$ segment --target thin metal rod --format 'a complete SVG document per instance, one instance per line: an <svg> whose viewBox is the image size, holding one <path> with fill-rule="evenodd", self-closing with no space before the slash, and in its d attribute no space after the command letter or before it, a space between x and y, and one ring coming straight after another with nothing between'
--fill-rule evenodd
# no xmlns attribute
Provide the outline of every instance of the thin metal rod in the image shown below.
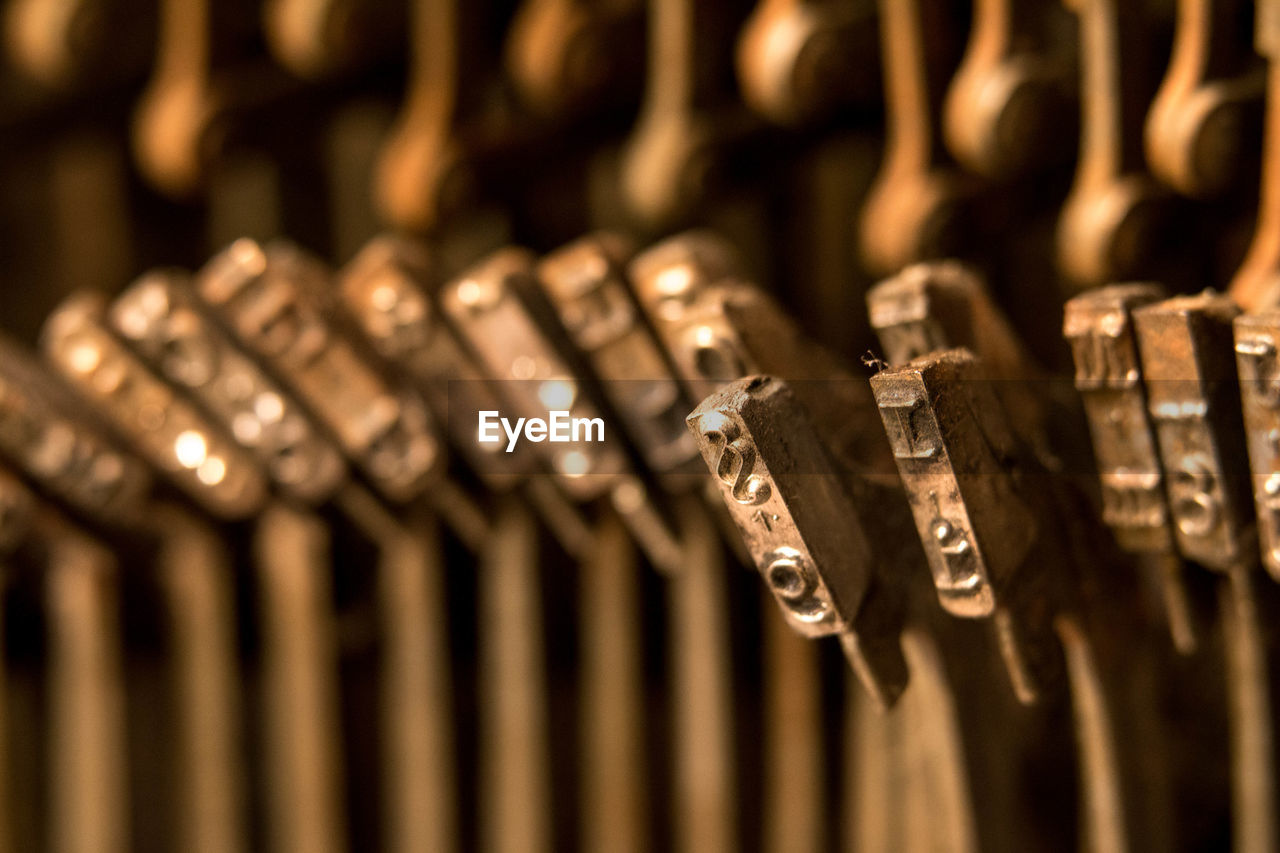
<svg viewBox="0 0 1280 853"><path fill-rule="evenodd" d="M501 510L479 568L478 582L480 647L480 849L489 853L548 853L551 849L550 798L551 783L543 631L539 590L538 539L532 518L524 507L511 501Z"/></svg>
<svg viewBox="0 0 1280 853"><path fill-rule="evenodd" d="M333 628L327 529L321 519L278 503L268 507L260 517L255 540L255 566L261 603L263 647L264 743L267 783L267 832L270 850L326 852L344 850L347 843L339 737L337 666Z"/></svg>
<svg viewBox="0 0 1280 853"><path fill-rule="evenodd" d="M50 834L52 849L61 853L115 853L129 848L126 753L121 641L117 611L117 569L107 552L77 534L63 530L51 549L47 580L50 635L50 765Z"/></svg>
<svg viewBox="0 0 1280 853"><path fill-rule="evenodd" d="M644 751L644 706L638 565L635 549L626 529L615 515L605 514L599 524L589 558L579 575L583 668L582 849L615 853L640 853L652 846L648 831L648 773Z"/></svg>

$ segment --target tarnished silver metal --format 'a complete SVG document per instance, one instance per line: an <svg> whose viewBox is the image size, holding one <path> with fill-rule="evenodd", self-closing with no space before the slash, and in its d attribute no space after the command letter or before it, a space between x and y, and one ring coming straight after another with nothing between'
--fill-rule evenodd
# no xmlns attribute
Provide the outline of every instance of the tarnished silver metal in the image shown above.
<svg viewBox="0 0 1280 853"><path fill-rule="evenodd" d="M346 464L336 447L313 426L308 416L261 367L235 346L223 330L199 310L187 274L176 271L155 271L141 277L116 299L108 316L112 326L164 379L189 392L239 444L254 453L283 492L309 503L319 503L329 498L346 477Z"/></svg>
<svg viewBox="0 0 1280 853"><path fill-rule="evenodd" d="M1247 448L1251 471L1262 563L1272 576L1280 581L1280 310L1259 314L1241 314L1234 319L1235 347Z"/></svg>
<svg viewBox="0 0 1280 853"><path fill-rule="evenodd" d="M298 250L282 243L263 247L250 240L240 240L212 259L196 277L199 297L218 312L241 345L268 365L280 380L336 438L347 455L365 473L384 496L397 503L422 495L443 465L443 455L427 409L415 396L387 381L344 333L327 319L322 301L329 285L327 270Z"/></svg>
<svg viewBox="0 0 1280 853"><path fill-rule="evenodd" d="M689 473L698 449L683 421L690 406L653 334L644 322L628 286L623 266L633 252L625 239L617 235L604 233L583 238L545 257L537 266L537 278L573 343L586 355L601 381L604 394L623 420L649 468L658 474Z"/></svg>
<svg viewBox="0 0 1280 853"><path fill-rule="evenodd" d="M843 465L857 472L886 474L893 468L880 428L870 414L873 403L866 381L851 374L831 353L809 340L776 301L737 274L733 255L714 236L701 232L689 232L666 241L639 255L630 266L637 296L692 398L702 399L729 381L757 372L792 381L792 389L812 416L829 449Z"/></svg>
<svg viewBox="0 0 1280 853"><path fill-rule="evenodd" d="M368 243L339 273L339 288L344 306L375 351L395 370L405 373L445 429L451 446L458 450L489 491L506 492L519 486L569 554L583 554L592 539L585 517L567 499L554 480L541 475L547 471L526 442L507 450L500 444L480 442L476 426L477 412L503 410L500 391L482 372L446 322L428 292L438 281L435 254L422 243L386 234Z"/></svg>
<svg viewBox="0 0 1280 853"><path fill-rule="evenodd" d="M741 261L731 246L711 232L693 231L676 236L649 248L632 260L628 269L637 297L675 364L682 380L696 399L704 398L722 383L759 370L751 370L732 333L715 314L701 305L710 287L730 279L741 280Z"/></svg>
<svg viewBox="0 0 1280 853"><path fill-rule="evenodd" d="M1133 314L1150 416L1155 424L1177 544L1183 556L1220 571L1227 571L1256 556L1248 460L1240 451L1244 434L1231 323L1240 311L1225 295L1207 291L1193 296L1178 297L1137 309Z"/></svg>
<svg viewBox="0 0 1280 853"><path fill-rule="evenodd" d="M241 518L259 511L267 495L266 482L253 457L223 434L207 417L151 372L108 329L106 298L99 294L81 292L64 301L46 322L41 343L46 358L137 453L204 508L218 517Z"/></svg>
<svg viewBox="0 0 1280 853"><path fill-rule="evenodd" d="M938 353L877 374L870 381L913 511L942 606L959 617L985 617L994 614L1001 589L1011 582L1031 549L1038 527L1035 516L1017 493L1008 464L1016 454L1013 438L989 384L973 378L976 359L964 349Z"/></svg>
<svg viewBox="0 0 1280 853"><path fill-rule="evenodd" d="M139 518L151 490L152 476L143 462L117 448L114 442L83 417L67 414L75 410L76 403L62 392L58 379L10 340L0 339L0 452L47 491L89 517L119 520Z"/></svg>
<svg viewBox="0 0 1280 853"><path fill-rule="evenodd" d="M1103 518L1123 549L1141 555L1161 592L1172 639L1179 651L1190 654L1198 643L1182 562L1178 555L1159 451L1149 412L1131 313L1137 308L1161 301L1167 295L1159 285L1137 283L1113 285L1088 291L1067 302L1064 317L1064 336L1071 345L1075 367L1075 386L1084 403L1101 489Z"/></svg>
<svg viewBox="0 0 1280 853"><path fill-rule="evenodd" d="M499 381L502 394L522 417L544 417L552 409L569 411L572 417L596 418L599 414L584 394L574 371L522 303L519 291L534 288L535 258L525 250L508 248L495 252L444 286L440 294L441 306L487 370L488 376ZM580 442L557 446L543 441L537 445L568 493L580 499L597 498L616 486L625 469L625 458L615 442L596 444Z"/></svg>
<svg viewBox="0 0 1280 853"><path fill-rule="evenodd" d="M599 403L590 398L583 382L589 367L570 364L571 353L561 350L544 323L555 324L554 318L538 318L535 257L523 249L508 247L493 253L441 288L440 305L498 387L512 414L522 418L546 418L551 411L566 411L570 419L600 419ZM606 425L598 441L573 441L564 445L538 441L535 451L545 460L564 492L579 502L608 497L654 565L666 571L678 571L682 560L676 535L666 511L652 499L649 487L632 467L618 430L610 431Z"/></svg>
<svg viewBox="0 0 1280 853"><path fill-rule="evenodd" d="M885 707L891 705L906 683L907 672L894 623L896 617L876 593L875 556L855 504L802 406L784 380L757 375L730 383L703 401L688 418L689 427L758 568L792 628L809 637L839 635L848 659L872 696Z"/></svg>
<svg viewBox="0 0 1280 853"><path fill-rule="evenodd" d="M437 311L426 289L434 279L431 253L419 243L386 234L368 243L340 272L338 284L344 306L380 356L410 375L437 419L446 424L451 443L459 449L490 488L505 489L537 468L536 458L523 443L507 454L500 444L479 443L474 420L475 412L500 409L499 395L477 367Z"/></svg>
<svg viewBox="0 0 1280 853"><path fill-rule="evenodd" d="M1057 674L1050 615L1057 605L1061 555L1045 556L1044 565L1030 565L1037 547L1056 540L1054 525L1066 525L1069 520L1056 516L1050 497L1038 491L1029 459L1018 441L986 370L969 350L957 349L940 351L873 376L871 384L942 606L955 617L990 618L1014 692L1025 705L1036 702Z"/></svg>
<svg viewBox="0 0 1280 853"><path fill-rule="evenodd" d="M1084 402L1102 487L1103 517L1125 549L1138 552L1169 552L1175 547L1158 448L1148 414L1147 401L1132 318L1134 310L1166 298L1163 289L1153 284L1124 284L1092 290L1070 300L1065 306L1064 335L1071 345L1076 370L1074 382Z"/></svg>
<svg viewBox="0 0 1280 853"><path fill-rule="evenodd" d="M954 261L934 261L913 264L894 276L878 283L867 292L867 305L871 323L891 364L902 364L941 349L964 347L971 349L994 372L1010 379L1026 375L1030 367L1029 358L1013 328L996 304L978 273L964 264Z"/></svg>

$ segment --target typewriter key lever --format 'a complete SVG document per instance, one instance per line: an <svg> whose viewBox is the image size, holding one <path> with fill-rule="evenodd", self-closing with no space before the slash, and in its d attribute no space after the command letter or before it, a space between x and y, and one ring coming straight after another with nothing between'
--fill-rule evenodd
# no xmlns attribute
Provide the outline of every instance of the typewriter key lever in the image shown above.
<svg viewBox="0 0 1280 853"><path fill-rule="evenodd" d="M1033 564L1032 555L1047 552L1055 519L1044 512L1043 499L1035 497L1018 443L980 362L968 350L940 351L873 376L871 384L943 608L959 618L992 618L1014 690L1023 703L1035 702L1056 674L1051 621L1060 571Z"/></svg>
<svg viewBox="0 0 1280 853"><path fill-rule="evenodd" d="M875 50L876 25L874 4L868 0L760 0L741 31L736 50L737 75L744 100L756 113L777 124L794 125L821 118L853 100L865 101L878 80L865 61Z"/></svg>
<svg viewBox="0 0 1280 853"><path fill-rule="evenodd" d="M728 384L702 402L688 418L689 427L760 572L793 629L808 637L838 635L847 658L869 693L881 707L890 707L906 685L907 668L898 640L901 616L884 579L876 577L877 554L862 526L860 513L805 411L785 381L757 375Z"/></svg>
<svg viewBox="0 0 1280 853"><path fill-rule="evenodd" d="M1059 10L1046 8L1049 4L1029 3L1018 0L980 0L974 3L974 17L966 53L948 89L943 108L943 133L949 150L959 163L977 174L993 179L1008 179L1060 161L1066 152L1059 125L1063 111L1072 107L1064 57L1053 55L1045 42L1051 28L1050 15Z"/></svg>
<svg viewBox="0 0 1280 853"><path fill-rule="evenodd" d="M1140 5L1120 0L1063 0L1080 16L1082 122L1080 154L1074 184L1059 218L1057 237L1058 265L1065 276L1083 286L1133 278L1150 262L1165 196L1146 173L1142 155L1141 121L1146 107L1140 56L1146 36Z"/></svg>
<svg viewBox="0 0 1280 853"><path fill-rule="evenodd" d="M275 375L326 428L348 456L390 502L405 503L426 493L443 469L443 455L426 407L406 389L386 381L344 329L327 320L328 270L296 248L282 243L262 247L250 240L240 240L212 259L196 277L197 295L220 316L241 346L270 367Z"/></svg>
<svg viewBox="0 0 1280 853"><path fill-rule="evenodd" d="M1280 361L1277 356L1280 345L1280 311L1273 310L1259 314L1241 314L1234 319L1235 347L1249 460L1253 479L1254 500L1263 565L1276 581L1280 581L1280 440Z"/></svg>
<svg viewBox="0 0 1280 853"><path fill-rule="evenodd" d="M467 156L472 153L462 135L463 125L476 111L486 73L463 73L464 66L474 69L481 56L480 20L487 4L467 4L457 0L413 0L409 10L410 52L410 74L401 111L381 153L375 178L375 199L384 218L393 226L415 232L431 231L470 200L475 182Z"/></svg>
<svg viewBox="0 0 1280 853"><path fill-rule="evenodd" d="M646 88L638 122L626 144L620 166L620 188L631 217L644 228L661 228L681 219L703 202L722 164L726 144L748 126L747 117L722 84L730 60L722 46L725 32L735 25L732 4L701 2L697 0L653 0L648 4L649 47Z"/></svg>
<svg viewBox="0 0 1280 853"><path fill-rule="evenodd" d="M1239 311L1226 296L1207 291L1194 296L1178 297L1136 309L1133 314L1150 417L1154 421L1176 541L1182 556L1224 573L1256 560L1248 462L1238 451L1243 428L1231 326Z"/></svg>
<svg viewBox="0 0 1280 853"><path fill-rule="evenodd" d="M47 320L41 342L47 359L136 452L208 512L222 519L244 518L260 511L267 496L267 485L255 459L217 428L206 416L147 368L109 329L106 300L100 294L84 292L67 299Z"/></svg>
<svg viewBox="0 0 1280 853"><path fill-rule="evenodd" d="M886 97L887 149L879 172L860 215L859 240L868 267L881 274L889 274L914 261L953 254L961 247L963 219L961 206L973 189L950 161L943 146L939 118L947 77L953 70L947 61L951 31L945 5L934 0L880 0L881 56Z"/></svg>
<svg viewBox="0 0 1280 853"><path fill-rule="evenodd" d="M1259 558L1248 460L1239 452L1244 426L1241 403L1242 390L1252 398L1258 387L1243 390L1236 375L1239 347L1233 347L1233 326L1241 312L1227 296L1208 291L1194 296L1177 297L1137 310L1134 315L1151 413L1156 424L1176 539L1184 556L1225 575L1219 589L1227 659L1227 684L1230 695L1231 753L1234 819L1239 829L1240 850L1273 850L1280 835L1276 821L1276 769L1270 746L1275 735L1271 712L1274 686L1268 676L1269 654L1258 612L1255 574ZM1247 364L1258 338L1242 335L1249 378L1258 378L1257 364ZM1259 414L1255 397L1248 410L1251 417Z"/></svg>
<svg viewBox="0 0 1280 853"><path fill-rule="evenodd" d="M536 260L528 251L509 246L486 257L446 284L439 296L441 307L515 414L524 418L545 418L551 410L568 411L570 419L597 419L602 406L586 379L592 371L546 331L547 317L540 320L536 302ZM562 446L543 441L535 446L567 496L584 503L608 496L655 567L676 571L682 563L676 534L664 511L650 496L648 486L631 464L618 435L605 435L602 443L574 442Z"/></svg>
<svg viewBox="0 0 1280 853"><path fill-rule="evenodd" d="M1149 415L1132 316L1135 310L1166 298L1162 288L1153 284L1120 284L1089 291L1070 300L1065 307L1064 334L1071 346L1075 367L1075 386L1084 402L1102 492L1103 518L1124 550L1140 555L1159 579L1174 645L1183 653L1193 652L1197 642L1175 537L1153 425Z"/></svg>
<svg viewBox="0 0 1280 853"><path fill-rule="evenodd" d="M619 88L638 79L645 3L640 0L524 0L515 14L506 38L504 64L524 103L540 115L563 116L618 96Z"/></svg>
<svg viewBox="0 0 1280 853"><path fill-rule="evenodd" d="M1240 0L1178 0L1177 28L1169 67L1147 115L1145 130L1146 157L1152 173L1182 195L1197 198L1216 198L1237 185L1250 173L1243 155L1252 151L1259 119L1265 78L1252 52L1237 39L1244 3Z"/></svg>
<svg viewBox="0 0 1280 853"><path fill-rule="evenodd" d="M156 271L143 276L116 299L108 316L114 331L135 349L151 368L175 387L186 391L243 447L254 454L281 491L310 505L328 500L346 479L347 467L339 451L314 427L309 417L259 365L238 349L222 329L199 310L189 277L177 271Z"/></svg>
<svg viewBox="0 0 1280 853"><path fill-rule="evenodd" d="M1233 300L1247 312L1259 312L1280 306L1280 181L1280 3L1275 0L1256 0L1255 48L1267 61L1263 141L1259 207L1254 237L1243 263L1230 284L1229 293Z"/></svg>

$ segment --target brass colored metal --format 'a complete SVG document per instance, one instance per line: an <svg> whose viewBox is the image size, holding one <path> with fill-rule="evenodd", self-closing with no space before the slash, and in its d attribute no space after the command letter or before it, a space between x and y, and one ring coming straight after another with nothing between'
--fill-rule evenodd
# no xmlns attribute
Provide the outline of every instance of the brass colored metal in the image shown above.
<svg viewBox="0 0 1280 853"><path fill-rule="evenodd" d="M1122 851L1134 849L1139 837L1144 850L1175 850L1169 827L1170 812L1161 812L1158 819L1151 819L1151 801L1159 802L1158 808L1167 808L1166 802L1160 802L1159 780L1150 776L1161 771L1150 752L1142 753L1143 741L1159 741L1152 720L1134 706L1132 691L1117 690L1114 676L1109 679L1099 651L1085 627L1076 618L1065 616L1055 620L1055 629L1062 644L1071 691L1080 773L1081 820L1085 849ZM1122 677L1129 683L1142 679L1148 691L1154 687L1140 663L1131 660Z"/></svg>
<svg viewBox="0 0 1280 853"><path fill-rule="evenodd" d="M1280 847L1280 825L1277 821L1277 804L1280 800L1276 778L1274 710L1275 680L1270 676L1272 663L1267 645L1267 635L1260 617L1256 573L1246 568L1236 568L1231 571L1226 582L1218 586L1226 650L1227 678L1231 716L1230 720L1234 849L1240 853L1263 853Z"/></svg>
<svg viewBox="0 0 1280 853"><path fill-rule="evenodd" d="M306 415L265 371L233 345L226 333L198 309L188 276L178 272L155 271L142 277L114 301L110 314L111 327L147 361L148 366L178 388L186 390L240 445L253 452L282 491L308 503L319 503L331 496L345 478L347 466L338 450L315 429Z"/></svg>
<svg viewBox="0 0 1280 853"><path fill-rule="evenodd" d="M1064 152L1060 124L1062 111L1072 107L1066 78L1069 70L1063 57L1046 44L1052 11L1047 4L1002 0L976 0L967 51L949 87L943 107L943 135L949 150L958 162L975 173L992 179L1007 179L1059 162Z"/></svg>
<svg viewBox="0 0 1280 853"><path fill-rule="evenodd" d="M385 651L379 673L380 723L385 733L381 740L381 820L387 849L398 851L431 850L450 851L457 848L458 830L456 767L452 751L456 731L451 704L453 683L447 636L446 565L437 521L427 512L412 512L408 520L397 519L367 491L348 487L338 496L341 507L377 549L376 609Z"/></svg>
<svg viewBox="0 0 1280 853"><path fill-rule="evenodd" d="M1048 458L1052 451L1045 445L1046 393L1030 381L1043 377L1017 334L993 299L981 277L970 268L953 260L918 263L870 288L866 298L870 320L891 364L899 365L942 349L965 347L976 354L995 383L995 389L1013 417L1013 427L1028 445L1042 449L1041 458Z"/></svg>
<svg viewBox="0 0 1280 853"><path fill-rule="evenodd" d="M777 124L791 125L822 118L855 99L862 99L876 82L865 56L875 47L875 9L870 0L760 0L739 35L736 54L737 72L743 99L758 114Z"/></svg>
<svg viewBox="0 0 1280 853"><path fill-rule="evenodd" d="M476 42L474 17L482 8L455 0L414 0L409 8L410 74L403 103L391 134L384 145L374 179L375 198L384 218L394 227L415 232L432 231L465 204L475 187L460 129L467 112L473 109L482 73L463 73Z"/></svg>
<svg viewBox="0 0 1280 853"><path fill-rule="evenodd" d="M1208 290L1195 296L1178 297L1136 309L1133 315L1150 417L1154 422L1177 544L1184 557L1224 572L1257 558L1247 458L1238 452L1244 436L1231 323L1240 312L1227 297Z"/></svg>
<svg viewBox="0 0 1280 853"><path fill-rule="evenodd" d="M876 274L889 274L917 260L952 255L959 247L963 222L960 205L973 189L949 161L942 145L939 117L947 78L953 69L948 67L945 41L951 33L944 5L936 0L879 0L882 73L885 89L887 137L881 168L860 216L859 233L860 246L865 264Z"/></svg>
<svg viewBox="0 0 1280 853"><path fill-rule="evenodd" d="M273 502L260 517L254 539L254 572L262 619L263 647L261 666L263 705L263 747L267 778L266 824L268 848L275 851L306 850L328 853L345 849L346 828L339 732L338 664L328 564L329 534L319 518Z"/></svg>
<svg viewBox="0 0 1280 853"><path fill-rule="evenodd" d="M1280 4L1270 0L1256 0L1255 50L1267 61L1261 181L1257 222L1252 242L1241 266L1230 284L1229 293L1235 302L1248 312L1261 312L1280 305L1280 283L1276 274L1280 269Z"/></svg>
<svg viewBox="0 0 1280 853"><path fill-rule="evenodd" d="M1145 126L1146 159L1153 174L1181 194L1196 198L1216 197L1238 185L1250 172L1245 161L1256 145L1252 134L1259 122L1265 75L1254 57L1238 39L1244 4L1238 0L1178 0L1177 24L1171 60L1164 79L1150 107Z"/></svg>
<svg viewBox="0 0 1280 853"><path fill-rule="evenodd" d="M1146 107L1140 85L1141 69L1134 67L1147 34L1145 11L1137 4L1114 0L1063 0L1080 18L1081 66L1081 146L1075 181L1060 215L1057 236L1058 265L1065 276L1080 285L1097 285L1136 278L1150 261L1165 206L1164 194L1143 170L1141 124Z"/></svg>
<svg viewBox="0 0 1280 853"><path fill-rule="evenodd" d="M537 463L526 445L517 445L510 454L497 445L479 443L474 423L468 418L450 417L451 408L459 412L499 410L499 396L443 321L427 290L436 280L431 253L425 246L387 234L368 243L339 274L339 286L346 309L380 355L412 376L436 418L447 425L451 440L490 488L502 490L514 484L516 476L532 473Z"/></svg>
<svg viewBox="0 0 1280 853"><path fill-rule="evenodd" d="M118 615L118 567L104 547L58 519L41 535L49 545L45 590L48 611L49 675L48 833L52 850L116 853L130 849L130 828L127 787L119 782L126 768L125 701L121 628Z"/></svg>
<svg viewBox="0 0 1280 853"><path fill-rule="evenodd" d="M692 231L663 242L639 255L629 266L638 299L693 399L702 399L732 380L756 373L793 381L792 391L802 400L832 454L849 470L869 474L887 474L894 469L880 428L869 415L872 401L865 381L852 375L831 353L809 341L781 307L758 288L740 278L732 254L711 235Z"/></svg>
<svg viewBox="0 0 1280 853"><path fill-rule="evenodd" d="M395 27L402 25L403 11L398 4L377 0L267 0L263 3L262 18L263 33L275 59L295 75L310 79L324 78L370 61L390 39Z"/></svg>
<svg viewBox="0 0 1280 853"><path fill-rule="evenodd" d="M828 832L823 817L822 779L828 767L837 763L825 754L823 740L821 678L819 652L821 648L790 629L783 615L766 601L761 615L765 674L765 765L766 806L762 810L765 821L765 850L777 852L814 853L825 849Z"/></svg>
<svg viewBox="0 0 1280 853"><path fill-rule="evenodd" d="M613 849L621 853L641 853L653 846L648 817L650 771L644 744L644 701L642 635L639 607L639 566L634 547L617 515L605 514L597 525L592 550L580 576L580 635L583 639L583 717L581 742L581 833L584 849Z"/></svg>
<svg viewBox="0 0 1280 853"><path fill-rule="evenodd" d="M729 13L733 5L692 0L650 0L648 7L648 51L646 87L638 121L621 155L620 187L626 206L636 223L650 229L666 228L688 216L705 199L723 165L726 143L742 130L742 116L731 114L734 108L722 82L728 64L721 41L711 35L732 26Z"/></svg>
<svg viewBox="0 0 1280 853"><path fill-rule="evenodd" d="M806 412L784 381L759 375L731 383L703 401L687 420L755 563L793 629L809 637L837 635L854 670L880 705L891 706L905 685L907 674L889 605L874 576L875 558L854 502L838 476L818 434L808 427Z"/></svg>
<svg viewBox="0 0 1280 853"><path fill-rule="evenodd" d="M280 244L263 247L249 240L237 241L213 259L196 277L198 296L218 313L241 346L269 365L275 375L335 437L346 453L388 499L403 503L424 493L439 476L444 458L427 409L415 396L385 380L344 331L325 319L323 302L330 286L328 271L293 247Z"/></svg>
<svg viewBox="0 0 1280 853"><path fill-rule="evenodd" d="M207 417L147 369L108 329L106 299L99 294L79 293L66 300L47 320L41 346L51 364L128 445L208 512L222 518L243 518L260 510L267 495L266 481L255 460L220 431Z"/></svg>
<svg viewBox="0 0 1280 853"><path fill-rule="evenodd" d="M190 198L208 185L211 166L225 142L229 116L251 104L265 103L285 88L285 80L260 63L255 69L250 64L254 2L242 0L160 0L158 14L158 37L151 80L141 96L134 119L132 140L136 165L149 182L164 194L177 198Z"/></svg>
<svg viewBox="0 0 1280 853"><path fill-rule="evenodd" d="M152 10L113 0L12 0L3 9L4 45L10 61L21 73L44 86L56 89L94 88L104 83L116 83L133 75L145 59L146 40L154 25Z"/></svg>
<svg viewBox="0 0 1280 853"><path fill-rule="evenodd" d="M439 297L442 308L501 391L510 408L521 417L542 418L551 410L569 411L569 418L599 418L598 403L589 397L581 373L576 373L569 356L547 332L529 302L537 292L535 259L529 252L510 246L490 255L444 286ZM556 477L564 492L576 500L587 501L608 496L654 565L669 571L677 570L681 556L667 515L656 506L645 483L632 469L618 437L605 435L602 443L574 442L561 448L543 441L535 448Z"/></svg>
<svg viewBox="0 0 1280 853"><path fill-rule="evenodd" d="M500 853L549 853L552 849L549 800L551 791L549 730L546 715L548 688L543 652L537 549L537 531L528 512L512 501L501 510L489 545L476 571L479 585L479 624L480 764L480 849Z"/></svg>
<svg viewBox="0 0 1280 853"><path fill-rule="evenodd" d="M723 549L703 505L690 494L677 499L681 528L681 571L666 579L666 604L670 614L668 636L670 682L673 698L672 731L673 771L671 787L674 849L686 853L731 853L741 848L741 809L738 793L739 764L734 747L736 697L732 680L724 663L731 659L731 639L727 618L728 592Z"/></svg>
<svg viewBox="0 0 1280 853"><path fill-rule="evenodd" d="M536 112L551 115L565 114L597 103L615 94L633 60L639 60L639 52L631 53L627 41L641 35L644 4L638 0L524 0L511 23L505 43L505 65L524 102Z"/></svg>
<svg viewBox="0 0 1280 853"><path fill-rule="evenodd" d="M161 532L156 571L168 610L178 737L178 801L177 846L198 853L249 849L245 795L246 771L242 743L240 673L237 659L233 569L228 552L216 528L180 510L165 506L152 517L157 530Z"/></svg>

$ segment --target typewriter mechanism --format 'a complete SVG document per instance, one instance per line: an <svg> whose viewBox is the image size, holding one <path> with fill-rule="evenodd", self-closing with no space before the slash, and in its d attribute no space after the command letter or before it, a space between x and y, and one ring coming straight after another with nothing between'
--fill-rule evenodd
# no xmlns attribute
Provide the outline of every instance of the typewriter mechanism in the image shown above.
<svg viewBox="0 0 1280 853"><path fill-rule="evenodd" d="M443 853L1280 852L1280 0L0 0L0 853L439 851Z"/></svg>

